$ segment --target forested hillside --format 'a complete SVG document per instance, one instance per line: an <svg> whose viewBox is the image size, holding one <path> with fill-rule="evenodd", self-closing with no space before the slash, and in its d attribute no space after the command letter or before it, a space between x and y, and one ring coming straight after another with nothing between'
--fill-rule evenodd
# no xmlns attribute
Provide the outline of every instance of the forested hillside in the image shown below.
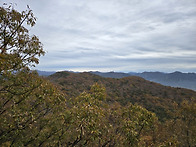
<svg viewBox="0 0 196 147"><path fill-rule="evenodd" d="M107 95L107 99L108 103L115 102L113 101L118 101L120 104L125 105L129 102L134 104L136 103L142 106L151 111L156 113L160 120L163 120L172 116L169 115L174 111L176 103L179 104L184 100L190 101L193 97L196 97L196 92L189 90L181 88L175 88L164 86L163 85L148 81L142 78L134 76L127 77L119 79L109 78L104 78L87 72L85 73L77 73L69 72L63 71L65 72L58 72L48 77L48 79L54 83L59 85L64 92L70 97L75 97L83 91L89 90L91 85L95 83L102 85L106 88Z"/></svg>
<svg viewBox="0 0 196 147"><path fill-rule="evenodd" d="M42 44L37 36L31 36L27 27L33 27L37 21L30 8L25 11L20 12L16 11L12 5L5 5L0 7L0 91L0 146L5 147L11 146L18 147L30 146L41 147L52 146L67 147L81 146L100 147L112 147L131 146L135 147L152 146L188 146L192 147L196 146L196 92L190 90L167 87L148 81L138 77L131 77L119 79L105 78L88 73L80 73L58 72L48 77L40 77L36 71L29 70L39 63L39 57L45 54Z"/></svg>
<svg viewBox="0 0 196 147"><path fill-rule="evenodd" d="M189 73L175 72L171 73L157 72L144 72L140 73L132 72L127 73L119 72L104 72L94 71L96 72L91 71L90 73L101 76L101 77L116 78L120 79L121 78L132 76L136 76L141 77L147 80L154 82L159 83L163 85L168 86L177 87L190 89L196 91L196 73ZM41 76L47 76L51 75L55 73L54 71L52 72L41 71L37 70L38 74Z"/></svg>

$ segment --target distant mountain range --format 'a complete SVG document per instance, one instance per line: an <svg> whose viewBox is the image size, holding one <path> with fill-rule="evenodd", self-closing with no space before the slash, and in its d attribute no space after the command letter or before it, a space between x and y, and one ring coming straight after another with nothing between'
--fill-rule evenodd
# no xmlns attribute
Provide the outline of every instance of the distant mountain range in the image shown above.
<svg viewBox="0 0 196 147"><path fill-rule="evenodd" d="M53 74L57 72L53 71L44 71L36 70L40 76L48 76Z"/></svg>
<svg viewBox="0 0 196 147"><path fill-rule="evenodd" d="M143 78L147 80L162 84L162 85L174 87L178 87L191 89L196 91L196 73L184 73L176 71L176 72L171 73L153 72L149 72L135 73L133 72L129 73L107 72L109 73L95 72L91 72L91 73L104 77L116 78L120 78L132 76L138 76Z"/></svg>
<svg viewBox="0 0 196 147"><path fill-rule="evenodd" d="M116 78L118 79L131 76L136 76L141 77L147 80L154 82L159 83L166 86L177 87L185 88L194 90L195 92L196 90L196 73L184 73L177 71L172 73L154 72L144 72L140 73L132 72L127 73L119 72L101 72L95 71L97 72L90 72L90 73L103 77L112 78ZM37 71L39 75L44 76L48 76L53 74L56 72Z"/></svg>

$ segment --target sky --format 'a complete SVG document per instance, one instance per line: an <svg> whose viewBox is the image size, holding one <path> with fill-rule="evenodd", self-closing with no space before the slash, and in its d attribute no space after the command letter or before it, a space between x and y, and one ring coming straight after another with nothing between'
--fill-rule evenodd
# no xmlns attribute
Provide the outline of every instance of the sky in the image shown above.
<svg viewBox="0 0 196 147"><path fill-rule="evenodd" d="M79 71L99 71L106 72L110 71L123 72L133 72L152 71L171 72L175 71L190 72L196 72L196 0L109 0L0 0L1 7L3 2L13 2L18 4L14 7L20 11L26 9L26 5L28 4L37 18L36 26L30 29L30 33L37 35L43 44L46 55L40 58L40 63L35 69L47 71L60 71L64 70Z"/></svg>

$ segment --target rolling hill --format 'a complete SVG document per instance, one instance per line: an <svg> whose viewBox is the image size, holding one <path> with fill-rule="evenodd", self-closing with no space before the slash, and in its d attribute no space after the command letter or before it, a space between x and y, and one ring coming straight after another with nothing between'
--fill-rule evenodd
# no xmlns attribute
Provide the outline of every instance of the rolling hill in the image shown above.
<svg viewBox="0 0 196 147"><path fill-rule="evenodd" d="M132 72L127 73L119 72L101 72L95 71L97 72L90 72L90 73L104 77L111 78L122 78L132 76L138 76L150 81L154 82L159 83L166 86L177 87L190 89L196 91L196 73L185 73L179 72L177 71L172 73L154 72L144 72L140 73ZM41 71L37 70L38 74L42 76L47 76L51 75L55 73L54 71L46 72L48 71Z"/></svg>
<svg viewBox="0 0 196 147"><path fill-rule="evenodd" d="M166 86L146 80L143 78L135 76L131 76L123 78L117 79L119 78L106 78L87 72L81 73L77 73L69 72L63 71L65 72L58 72L54 74L47 77L49 80L59 86L62 91L66 93L68 98L78 96L82 92L90 89L90 86L96 83L103 85L106 89L107 93L107 99L108 103L113 103L111 102L117 101L124 105L130 102L134 104L136 103L142 106L151 111L156 113L160 120L163 120L167 118L170 118L172 113L175 109L176 104L180 104L184 100L190 100L196 97L196 92L191 90L180 88L175 88Z"/></svg>
<svg viewBox="0 0 196 147"><path fill-rule="evenodd" d="M121 78L131 76L138 76L143 78L147 80L162 84L162 85L175 87L179 87L184 88L191 89L196 91L196 74L194 73L184 73L176 71L176 72L171 73L155 72L148 72L136 73L132 72L128 73L114 72L105 72L107 73L99 72L91 72L91 73L104 77L117 78Z"/></svg>

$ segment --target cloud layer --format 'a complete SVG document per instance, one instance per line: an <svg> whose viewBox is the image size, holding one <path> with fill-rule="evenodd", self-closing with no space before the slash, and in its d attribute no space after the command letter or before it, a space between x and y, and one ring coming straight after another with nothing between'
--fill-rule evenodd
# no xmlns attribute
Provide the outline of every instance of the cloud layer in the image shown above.
<svg viewBox="0 0 196 147"><path fill-rule="evenodd" d="M15 0L18 9L25 9L25 5L29 4L38 19L36 27L31 30L34 34L38 35L48 53L40 59L40 64L36 67L41 70L67 70L84 71L88 70L113 71L161 71L170 72L176 70L180 70L186 72L196 72L196 0L173 0L169 1L161 0L106 0L61 0L57 1L53 0L31 1L29 0L23 1L19 0Z"/></svg>

